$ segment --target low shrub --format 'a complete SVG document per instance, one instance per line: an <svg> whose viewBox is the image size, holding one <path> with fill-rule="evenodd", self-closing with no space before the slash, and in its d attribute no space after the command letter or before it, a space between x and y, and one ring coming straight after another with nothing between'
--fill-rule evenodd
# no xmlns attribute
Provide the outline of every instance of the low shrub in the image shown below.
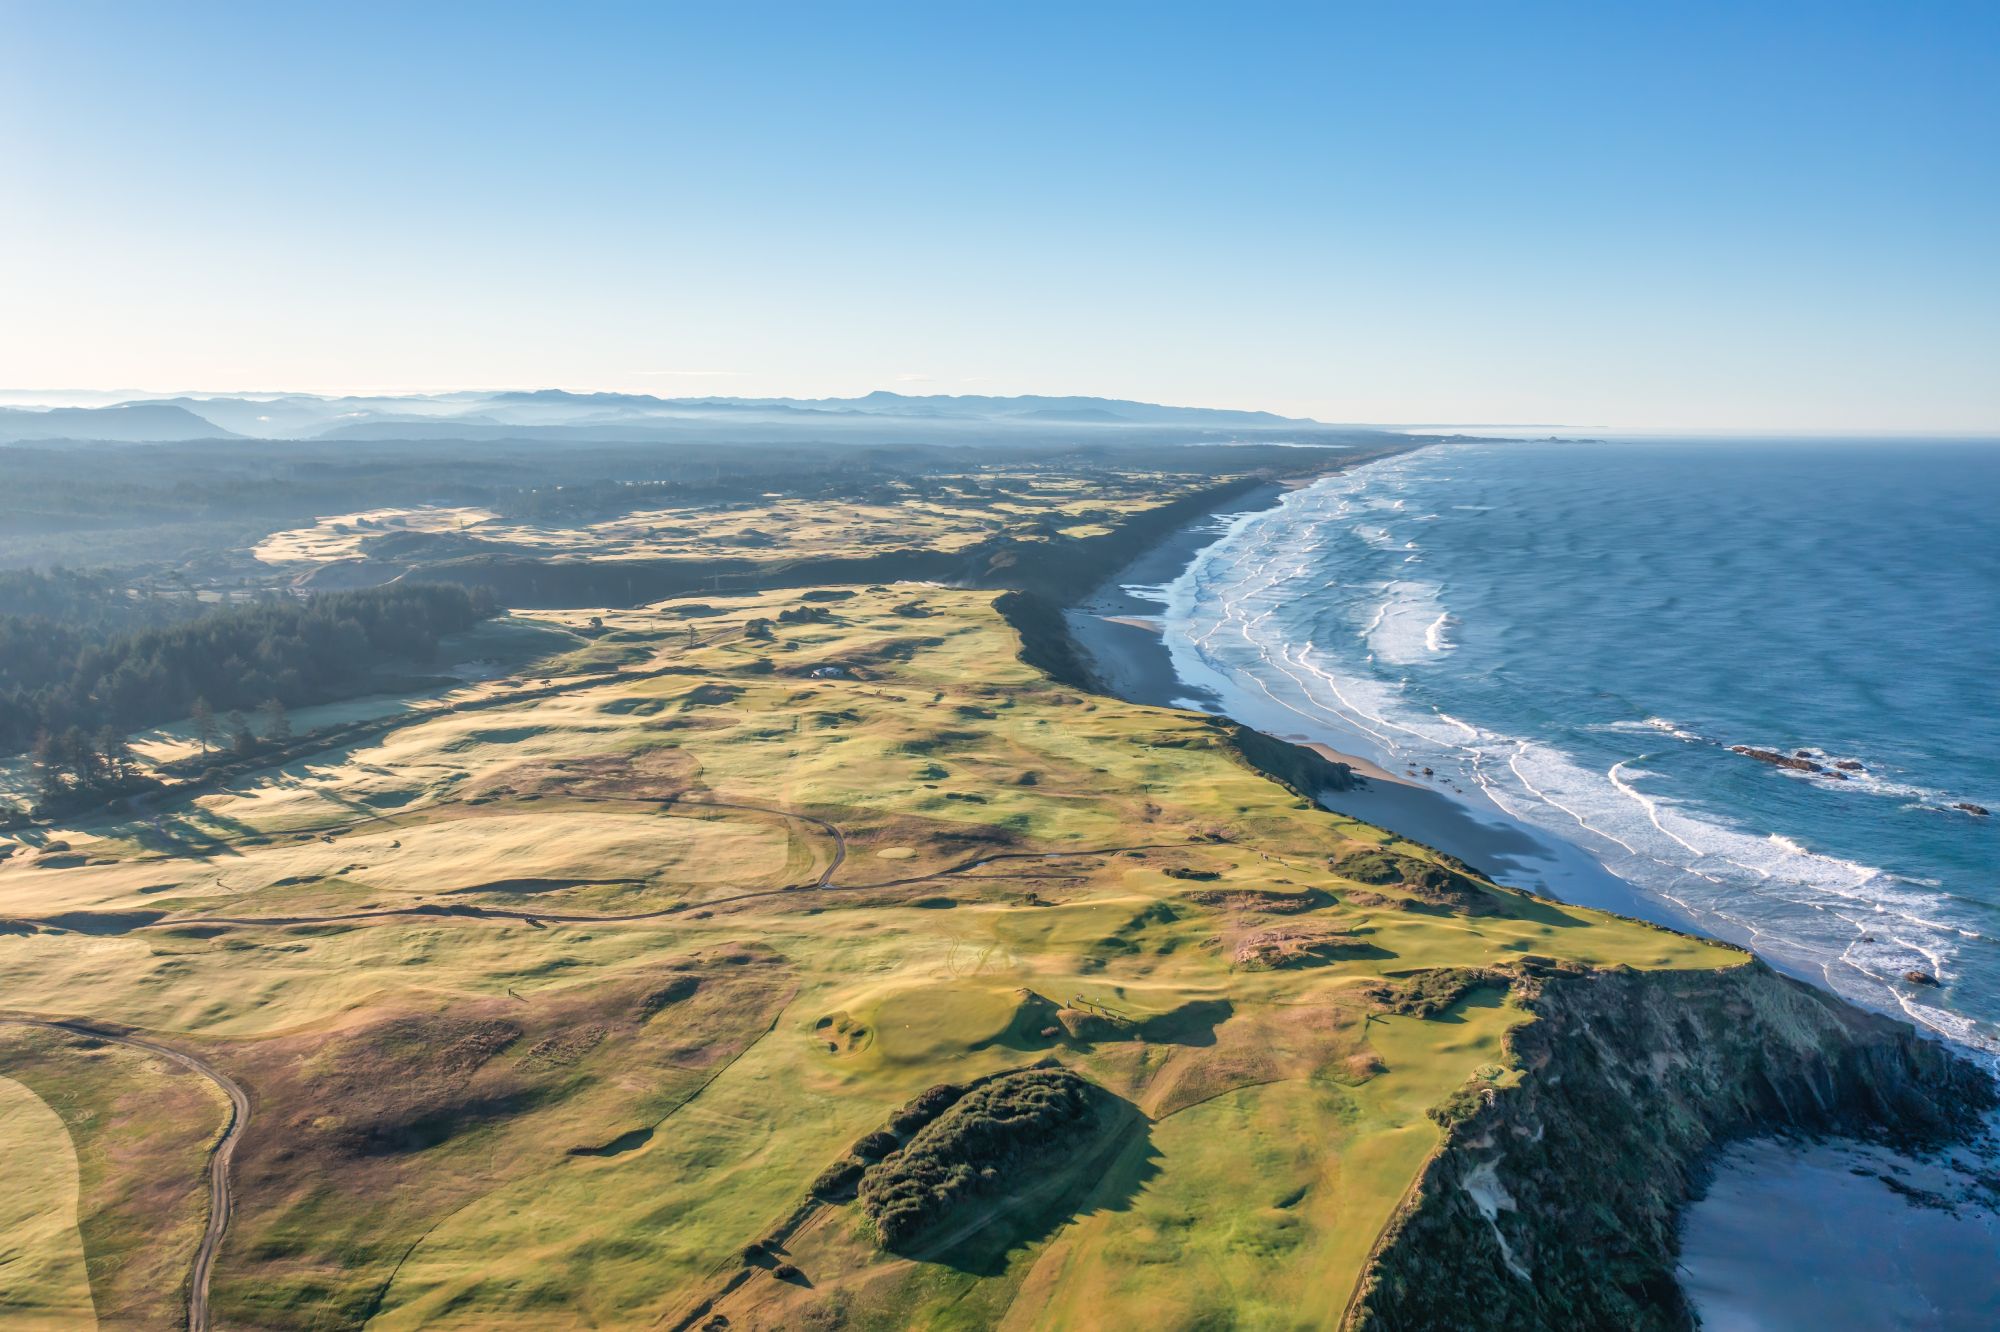
<svg viewBox="0 0 2000 1332"><path fill-rule="evenodd" d="M844 1201L854 1196L865 1169L862 1162L850 1157L841 1160L828 1167L814 1181L809 1190L813 1196L831 1201Z"/></svg>
<svg viewBox="0 0 2000 1332"><path fill-rule="evenodd" d="M1011 1178L1080 1138L1096 1119L1092 1085L1069 1070L1036 1068L1005 1075L967 1091L910 1140L901 1152L867 1169L860 1183L861 1202L886 1247L905 1245L937 1225L966 1201L1005 1190Z"/></svg>

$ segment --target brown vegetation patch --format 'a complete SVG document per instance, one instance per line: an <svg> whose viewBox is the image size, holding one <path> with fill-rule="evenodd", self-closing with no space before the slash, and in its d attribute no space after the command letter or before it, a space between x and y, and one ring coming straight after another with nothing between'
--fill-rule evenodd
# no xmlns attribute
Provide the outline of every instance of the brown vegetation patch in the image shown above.
<svg viewBox="0 0 2000 1332"><path fill-rule="evenodd" d="M643 1147L656 1125L769 1029L795 989L790 963L762 944L723 947L624 972L600 983L491 998L456 1000L436 1010L375 1014L335 1032L307 1031L218 1049L213 1056L250 1090L256 1109L235 1159L239 1201L229 1249L239 1279L216 1288L222 1301L236 1290L247 1303L217 1310L231 1325L306 1326L288 1310L316 1309L314 1326L359 1326L390 1272L425 1229L475 1197L532 1174L577 1148L585 1155L613 1155Z"/></svg>
<svg viewBox="0 0 2000 1332"><path fill-rule="evenodd" d="M397 1017L346 1033L325 1044L309 1061L312 1105L322 1108L321 1123L341 1139L344 1151L359 1154L416 1150L435 1145L471 1119L482 1118L517 1101L524 1090L514 1078L504 1078L469 1095L472 1078L492 1059L523 1036L521 1025L498 1017L456 1017L439 1014Z"/></svg>
<svg viewBox="0 0 2000 1332"><path fill-rule="evenodd" d="M1180 895L1187 902L1234 912L1253 912L1277 915L1289 915L1308 912L1332 905L1337 901L1331 894L1318 889L1296 891L1238 888L1194 890Z"/></svg>
<svg viewBox="0 0 2000 1332"><path fill-rule="evenodd" d="M690 998L700 989L701 976L684 973L675 975L663 984L651 989L640 998L635 1009L638 1019L642 1023L650 1020L667 1007L681 1003Z"/></svg>
<svg viewBox="0 0 2000 1332"><path fill-rule="evenodd" d="M1486 968L1432 968L1367 987L1363 993L1382 1010L1398 1015L1430 1018L1450 1008L1476 990L1489 987L1506 988L1514 983L1515 977L1507 972Z"/></svg>
<svg viewBox="0 0 2000 1332"><path fill-rule="evenodd" d="M1329 869L1343 877L1367 884L1399 888L1423 905L1465 915L1499 915L1503 909L1490 890L1465 870L1375 847L1329 858Z"/></svg>
<svg viewBox="0 0 2000 1332"><path fill-rule="evenodd" d="M577 1063L600 1043L608 1032L603 1025L588 1025L550 1034L527 1048L522 1057L523 1067L538 1070L568 1067Z"/></svg>
<svg viewBox="0 0 2000 1332"><path fill-rule="evenodd" d="M1289 923L1256 930L1238 936L1230 950L1231 966L1244 970L1263 970L1318 965L1370 951L1372 947L1355 935L1326 926L1309 923Z"/></svg>

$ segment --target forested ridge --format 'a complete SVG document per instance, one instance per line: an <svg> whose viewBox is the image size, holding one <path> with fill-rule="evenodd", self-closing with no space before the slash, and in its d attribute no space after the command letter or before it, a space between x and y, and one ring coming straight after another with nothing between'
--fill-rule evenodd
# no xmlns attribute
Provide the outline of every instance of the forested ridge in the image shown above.
<svg viewBox="0 0 2000 1332"><path fill-rule="evenodd" d="M0 619L38 618L100 633L162 625L199 616L217 608L197 599L190 587L176 584L171 574L147 579L111 571L82 571L55 567L46 571L0 570Z"/></svg>
<svg viewBox="0 0 2000 1332"><path fill-rule="evenodd" d="M125 630L114 615L90 611L82 595L56 596L53 614L0 614L0 752L21 753L43 735L112 730L119 733L188 716L198 707L224 711L316 703L340 697L384 664L431 662L441 636L468 628L496 609L489 595L450 585L416 584L298 597L278 594L254 603L213 609L176 623Z"/></svg>

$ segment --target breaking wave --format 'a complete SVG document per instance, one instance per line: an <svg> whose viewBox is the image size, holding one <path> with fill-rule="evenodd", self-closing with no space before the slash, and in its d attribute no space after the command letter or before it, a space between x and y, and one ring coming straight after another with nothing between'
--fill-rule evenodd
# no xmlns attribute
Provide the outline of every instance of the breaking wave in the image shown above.
<svg viewBox="0 0 2000 1332"><path fill-rule="evenodd" d="M1792 970L1813 973L1842 995L1904 1015L1951 1039L2000 1052L1992 1021L1940 1003L1940 993L1968 974L1967 948L1991 949L2000 917L1931 881L1816 847L1809 814L1787 825L1778 791L1815 799L1866 794L1942 811L1964 798L1907 779L1892 764L1811 748L1807 786L1769 784L1778 769L1732 752L1720 733L1642 709L1597 722L1562 715L1559 703L1517 693L1473 695L1495 681L1451 673L1463 627L1472 622L1502 672L1514 668L1512 623L1480 619L1486 609L1476 600L1446 608L1442 582L1412 579L1399 572L1415 545L1403 525L1422 519L1430 544L1456 521L1490 523L1495 504L1410 502L1404 491L1453 482L1449 447L1371 464L1291 494L1275 509L1243 516L1167 590L1170 647L1225 690L1276 706L1390 768L1437 772L1441 788L1476 791L1505 813L1581 846L1624 880ZM1915 987L1903 978L1916 972L1936 981L1938 989ZM1725 802L1718 792L1732 782L1750 795ZM1600 696L1618 682L1599 680Z"/></svg>

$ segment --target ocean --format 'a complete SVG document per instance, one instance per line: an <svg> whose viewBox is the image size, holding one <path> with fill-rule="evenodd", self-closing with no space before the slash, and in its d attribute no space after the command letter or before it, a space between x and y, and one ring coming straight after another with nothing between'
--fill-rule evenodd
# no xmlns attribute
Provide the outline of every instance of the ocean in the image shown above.
<svg viewBox="0 0 2000 1332"><path fill-rule="evenodd" d="M1166 636L1179 673L1233 698L1254 696L1299 728L1445 792L1580 848L1672 918L1755 948L1775 964L1980 1050L2000 1053L2000 448L1970 442L1518 442L1435 445L1321 481L1263 512L1238 516L1167 590ZM1524 876L1561 893L1561 879L1530 872Z"/></svg>
<svg viewBox="0 0 2000 1332"><path fill-rule="evenodd" d="M1264 510L1222 517L1212 540L1170 584L1127 590L1165 604L1161 627L1186 703L1356 755L1432 792L1481 826L1524 833L1491 870L1501 881L1624 910L1748 945L1773 964L2000 1064L2000 446L1970 441L1470 441L1433 445L1323 479ZM1995 1326L2000 1320L2000 1226L1976 1162L1957 1172L1959 1206L1917 1217L1846 1144L1735 1149L1685 1223L1684 1285L1709 1326L1748 1329ZM1886 1173L1938 1168L1904 1159ZM1605 898L1614 878L1630 899Z"/></svg>

